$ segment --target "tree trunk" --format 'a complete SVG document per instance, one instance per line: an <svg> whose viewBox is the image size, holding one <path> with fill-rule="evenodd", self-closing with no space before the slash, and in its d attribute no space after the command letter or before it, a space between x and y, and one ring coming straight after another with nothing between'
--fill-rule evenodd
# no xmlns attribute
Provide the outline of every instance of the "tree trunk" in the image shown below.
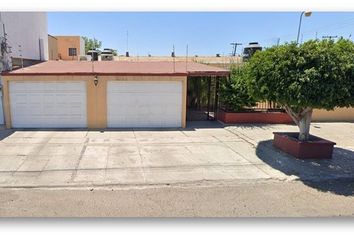
<svg viewBox="0 0 354 240"><path fill-rule="evenodd" d="M298 122L298 126L300 131L299 132L299 137L298 137L300 141L305 141L309 140L310 134L310 127L312 115L312 109L308 110L310 111L306 111Z"/></svg>

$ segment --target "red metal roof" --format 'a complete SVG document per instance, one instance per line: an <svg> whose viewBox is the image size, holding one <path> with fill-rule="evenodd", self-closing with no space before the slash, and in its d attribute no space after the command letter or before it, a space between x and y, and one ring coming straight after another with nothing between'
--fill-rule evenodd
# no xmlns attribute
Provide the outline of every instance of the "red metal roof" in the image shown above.
<svg viewBox="0 0 354 240"><path fill-rule="evenodd" d="M133 75L171 76L228 76L230 71L220 68L192 62L188 62L188 63L180 61L172 62L168 61L154 62L139 62L141 61L134 62L112 61L97 61L93 62L83 61L49 61L4 73L2 75L97 75L130 75L135 76Z"/></svg>

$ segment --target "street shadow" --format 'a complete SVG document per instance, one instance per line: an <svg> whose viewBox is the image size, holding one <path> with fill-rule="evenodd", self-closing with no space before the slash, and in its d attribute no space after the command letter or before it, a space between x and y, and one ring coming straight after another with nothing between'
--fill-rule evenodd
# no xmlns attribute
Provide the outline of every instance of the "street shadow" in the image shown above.
<svg viewBox="0 0 354 240"><path fill-rule="evenodd" d="M149 128L145 127L139 128L108 128L104 129L100 128L95 129L81 128L24 128L0 129L0 141L8 137L16 132L34 132L32 131L41 132L77 132L84 131L93 132L97 132L97 131L102 133L107 132L117 132L138 131L142 131L140 132L147 131L161 132L178 131L195 131L198 129L221 129L225 128L224 124L218 121L214 121L188 121L186 124L186 128L177 127L163 128Z"/></svg>
<svg viewBox="0 0 354 240"><path fill-rule="evenodd" d="M214 120L210 120L212 121L187 121L186 126L186 128L182 130L194 130L198 128L224 128L225 126L221 122Z"/></svg>
<svg viewBox="0 0 354 240"><path fill-rule="evenodd" d="M0 142L14 133L15 131L11 129L4 129L0 130Z"/></svg>
<svg viewBox="0 0 354 240"><path fill-rule="evenodd" d="M273 140L260 141L256 148L256 155L265 163L271 167L289 176L295 176L306 185L324 192L331 192L339 195L350 196L354 196L354 151L338 147L335 146L332 159L323 159L319 160L309 159L304 160L293 157L277 149L273 145Z"/></svg>

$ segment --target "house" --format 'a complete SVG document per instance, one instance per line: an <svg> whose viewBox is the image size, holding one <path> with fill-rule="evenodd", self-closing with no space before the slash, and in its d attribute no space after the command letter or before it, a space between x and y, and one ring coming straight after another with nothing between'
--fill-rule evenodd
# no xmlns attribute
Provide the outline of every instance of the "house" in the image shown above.
<svg viewBox="0 0 354 240"><path fill-rule="evenodd" d="M12 62L12 68L27 66L43 61L48 60L47 14L43 12L0 12L0 20L1 28L0 34L2 41L6 38L9 49L9 56Z"/></svg>
<svg viewBox="0 0 354 240"><path fill-rule="evenodd" d="M58 40L57 38L53 36L48 34L48 56L49 60L57 60L59 59L58 50Z"/></svg>
<svg viewBox="0 0 354 240"><path fill-rule="evenodd" d="M108 61L91 62L83 61L49 61L29 67L8 72L3 75L4 95L4 109L7 128L85 128L94 129L99 128L180 127L185 127L187 119L187 95L194 90L189 88L188 82L207 81L206 92L208 96L207 109L202 110L208 114L208 120L211 110L210 105L214 106L214 116L217 103L218 87L212 89L210 85L217 86L219 81L230 75L228 70L192 62L130 62ZM213 95L215 97L212 104L210 100Z"/></svg>
<svg viewBox="0 0 354 240"><path fill-rule="evenodd" d="M43 12L0 12L0 43L1 47L0 56L0 72L32 65L43 61L48 60L47 19L47 14ZM4 124L2 93L1 76L0 77L0 125Z"/></svg>
<svg viewBox="0 0 354 240"><path fill-rule="evenodd" d="M85 56L85 43L84 39L80 36L54 36L57 40L57 44L58 58L61 60L76 60L76 61L80 60L80 56Z"/></svg>

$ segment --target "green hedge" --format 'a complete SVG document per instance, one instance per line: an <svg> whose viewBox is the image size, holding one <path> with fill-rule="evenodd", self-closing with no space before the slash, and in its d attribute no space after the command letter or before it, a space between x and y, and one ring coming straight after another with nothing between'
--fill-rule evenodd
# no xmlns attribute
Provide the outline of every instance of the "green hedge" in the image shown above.
<svg viewBox="0 0 354 240"><path fill-rule="evenodd" d="M222 82L220 90L220 100L221 106L224 110L228 111L239 112L245 111L251 107L254 107L256 104L256 99L250 95L247 84L248 83L244 80L248 78L242 77L245 73L244 67L239 65L235 66L232 66L230 70L231 70L230 78L223 82Z"/></svg>

